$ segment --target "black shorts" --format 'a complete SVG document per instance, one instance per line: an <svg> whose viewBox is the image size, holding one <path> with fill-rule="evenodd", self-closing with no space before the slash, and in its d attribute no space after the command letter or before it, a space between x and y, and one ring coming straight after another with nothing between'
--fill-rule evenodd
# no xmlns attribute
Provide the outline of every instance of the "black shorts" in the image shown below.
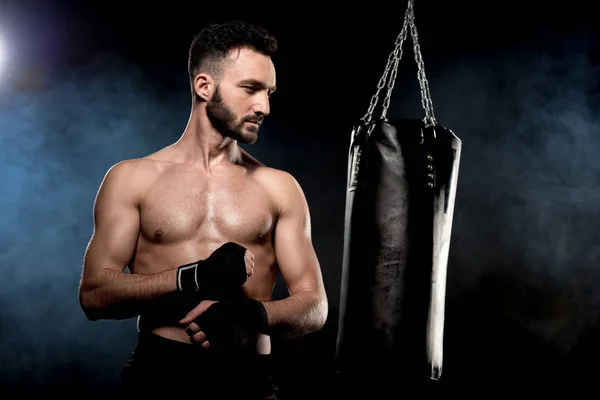
<svg viewBox="0 0 600 400"><path fill-rule="evenodd" d="M212 353L200 347L164 338L151 334L140 334L136 347L123 369L122 382L122 390L128 394L140 394L159 395L164 391L172 395L189 395L196 399L245 399L276 400L278 388L274 384L271 365L272 359L270 355L221 355Z"/></svg>

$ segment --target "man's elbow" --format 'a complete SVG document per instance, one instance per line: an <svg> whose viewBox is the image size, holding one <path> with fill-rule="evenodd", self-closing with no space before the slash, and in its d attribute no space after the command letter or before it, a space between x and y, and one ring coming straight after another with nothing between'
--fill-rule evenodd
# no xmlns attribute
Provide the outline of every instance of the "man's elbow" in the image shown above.
<svg viewBox="0 0 600 400"><path fill-rule="evenodd" d="M328 313L329 309L327 297L323 293L323 295L316 297L316 304L314 318L314 326L312 330L317 331L323 328L326 322L328 317Z"/></svg>
<svg viewBox="0 0 600 400"><path fill-rule="evenodd" d="M96 310L86 299L85 301L85 296L79 296L80 307L83 312L84 315L88 320L93 321L100 319Z"/></svg>
<svg viewBox="0 0 600 400"><path fill-rule="evenodd" d="M101 319L101 307L98 302L95 295L94 295L93 291L87 289L82 286L79 290L79 300L80 306L86 318L91 321L95 321Z"/></svg>
<svg viewBox="0 0 600 400"><path fill-rule="evenodd" d="M102 318L99 312L94 309L90 308L86 308L82 307L83 313L88 320L91 321L97 321L101 319L103 319Z"/></svg>

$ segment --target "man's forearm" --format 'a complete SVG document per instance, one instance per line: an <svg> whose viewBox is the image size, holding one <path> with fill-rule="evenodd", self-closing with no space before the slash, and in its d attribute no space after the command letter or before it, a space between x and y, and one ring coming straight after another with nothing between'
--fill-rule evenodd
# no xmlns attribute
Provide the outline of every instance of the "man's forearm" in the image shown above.
<svg viewBox="0 0 600 400"><path fill-rule="evenodd" d="M124 319L134 317L140 314L161 296L177 291L176 279L177 275L177 269L168 270L160 273L148 275L128 274L106 269L92 279L88 279L80 286L80 303L85 314L90 320L105 319Z"/></svg>
<svg viewBox="0 0 600 400"><path fill-rule="evenodd" d="M318 330L322 328L326 321L328 312L328 303L326 297L315 292L309 290L296 293L284 299L267 302L263 302L268 315L269 329L275 334L287 338L295 338Z"/></svg>

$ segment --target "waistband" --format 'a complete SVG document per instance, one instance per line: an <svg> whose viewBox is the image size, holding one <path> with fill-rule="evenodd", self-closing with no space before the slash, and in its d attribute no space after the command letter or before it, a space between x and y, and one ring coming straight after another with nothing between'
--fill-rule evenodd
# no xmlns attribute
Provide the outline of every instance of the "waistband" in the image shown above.
<svg viewBox="0 0 600 400"><path fill-rule="evenodd" d="M260 354L252 352L236 352L228 353L216 352L204 348L199 345L190 344L167 338L148 332L139 332L137 342L133 355L140 357L151 357L155 359L171 360L179 362L191 362L196 363L200 360L212 363L229 363L234 362L268 367L272 359L272 354Z"/></svg>

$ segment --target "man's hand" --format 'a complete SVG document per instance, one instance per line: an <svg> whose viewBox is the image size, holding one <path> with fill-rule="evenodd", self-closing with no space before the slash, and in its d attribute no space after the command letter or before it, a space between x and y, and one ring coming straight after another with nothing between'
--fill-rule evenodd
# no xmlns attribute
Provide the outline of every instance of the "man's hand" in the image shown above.
<svg viewBox="0 0 600 400"><path fill-rule="evenodd" d="M251 299L243 298L230 303L218 302L207 300L203 301L183 318L180 323L184 325L192 343L199 344L205 348L211 348L218 351L234 351L246 346L254 340L259 332L268 333L268 319L265 307L261 302Z"/></svg>
<svg viewBox="0 0 600 400"><path fill-rule="evenodd" d="M206 335L194 321L202 314L211 306L217 302L212 300L203 300L193 309L179 322L183 325L187 325L186 329L186 333L190 336L190 341L194 344L198 344L205 348L210 348L210 342L208 342Z"/></svg>
<svg viewBox="0 0 600 400"><path fill-rule="evenodd" d="M207 259L180 266L177 275L177 287L179 292L199 294L204 299L221 300L240 288L253 273L254 265L254 255L244 247L236 243L227 242L213 252Z"/></svg>

